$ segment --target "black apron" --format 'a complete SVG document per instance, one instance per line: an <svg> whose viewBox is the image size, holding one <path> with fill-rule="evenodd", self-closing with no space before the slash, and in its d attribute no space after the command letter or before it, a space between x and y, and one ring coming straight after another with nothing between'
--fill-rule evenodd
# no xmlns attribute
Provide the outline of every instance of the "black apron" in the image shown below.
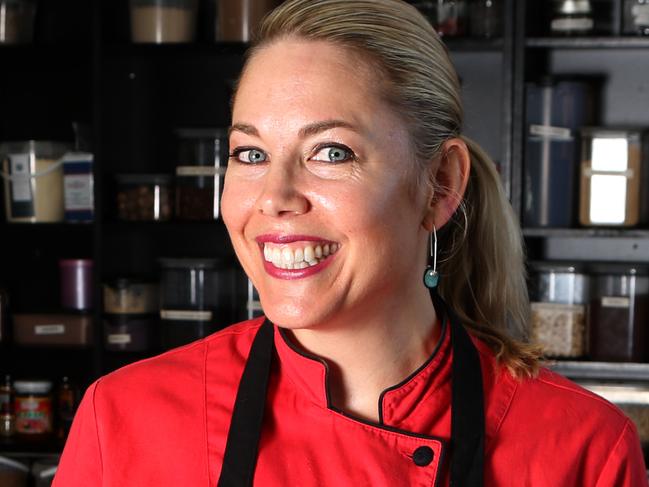
<svg viewBox="0 0 649 487"><path fill-rule="evenodd" d="M454 487L481 487L483 483L484 437L485 426L481 367L478 352L466 331L455 314L435 291L430 291L437 313L450 320L453 356L452 367L452 394L450 454L451 458L450 485ZM229 430L218 487L252 487L256 464L272 358L275 354L273 324L267 319L257 332L240 382Z"/></svg>

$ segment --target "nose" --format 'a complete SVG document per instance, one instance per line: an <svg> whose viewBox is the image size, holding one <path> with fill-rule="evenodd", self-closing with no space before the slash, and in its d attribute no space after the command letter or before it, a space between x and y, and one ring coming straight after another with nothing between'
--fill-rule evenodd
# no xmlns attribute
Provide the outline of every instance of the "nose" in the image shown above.
<svg viewBox="0 0 649 487"><path fill-rule="evenodd" d="M271 162L269 169L264 178L263 185L263 190L257 202L258 210L264 215L276 217L304 214L310 209L310 202L300 189L298 169L282 164L273 165Z"/></svg>

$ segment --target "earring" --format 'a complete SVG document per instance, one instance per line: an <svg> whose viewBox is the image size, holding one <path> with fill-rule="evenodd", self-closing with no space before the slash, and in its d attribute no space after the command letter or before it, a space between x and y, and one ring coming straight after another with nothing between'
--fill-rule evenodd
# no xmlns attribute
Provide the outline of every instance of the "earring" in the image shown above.
<svg viewBox="0 0 649 487"><path fill-rule="evenodd" d="M437 287L439 280L439 275L436 269L437 265L437 240L436 229L433 224L433 231L430 238L430 257L432 261L432 267L430 264L427 266L423 276L423 280L426 287L430 289L433 289Z"/></svg>

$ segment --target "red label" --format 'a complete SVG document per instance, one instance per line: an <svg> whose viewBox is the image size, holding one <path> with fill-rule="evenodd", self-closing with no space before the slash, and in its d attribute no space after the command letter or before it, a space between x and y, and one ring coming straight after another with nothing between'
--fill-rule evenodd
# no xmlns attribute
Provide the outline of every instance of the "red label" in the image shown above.
<svg viewBox="0 0 649 487"><path fill-rule="evenodd" d="M52 432L52 405L50 397L27 397L16 397L15 402L16 432L27 434L40 434Z"/></svg>

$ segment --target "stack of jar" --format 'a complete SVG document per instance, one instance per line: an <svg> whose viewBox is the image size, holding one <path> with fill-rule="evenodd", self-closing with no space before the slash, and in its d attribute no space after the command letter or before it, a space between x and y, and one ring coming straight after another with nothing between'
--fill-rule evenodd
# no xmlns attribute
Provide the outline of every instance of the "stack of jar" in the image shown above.
<svg viewBox="0 0 649 487"><path fill-rule="evenodd" d="M647 361L649 349L646 343L649 336L646 329L649 325L649 269L638 266L615 264L582 266L546 263L533 264L534 276L530 294L532 301L532 339L543 347L547 357L564 358L587 358L598 361L616 361L639 362Z"/></svg>

